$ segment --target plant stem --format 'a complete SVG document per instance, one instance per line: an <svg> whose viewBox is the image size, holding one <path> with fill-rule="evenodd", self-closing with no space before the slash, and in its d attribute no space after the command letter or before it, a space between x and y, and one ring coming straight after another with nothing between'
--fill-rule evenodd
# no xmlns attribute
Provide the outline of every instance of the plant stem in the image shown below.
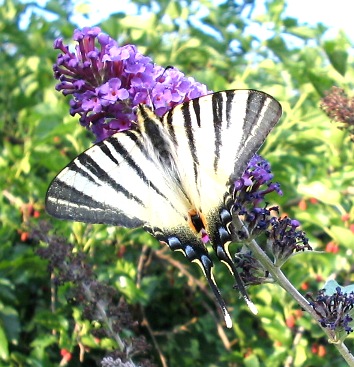
<svg viewBox="0 0 354 367"><path fill-rule="evenodd" d="M294 298L299 305L313 317L328 337L329 342L334 345L350 367L354 367L354 357L343 342L335 340L335 333L327 328L322 327L319 321L319 317L315 311L309 303L298 291L286 277L279 267L276 267L267 255L258 244L255 240L250 240L246 244L252 252L252 254L271 275L275 282L276 282L289 294ZM248 233L247 229L239 218L236 218L237 224L240 226Z"/></svg>

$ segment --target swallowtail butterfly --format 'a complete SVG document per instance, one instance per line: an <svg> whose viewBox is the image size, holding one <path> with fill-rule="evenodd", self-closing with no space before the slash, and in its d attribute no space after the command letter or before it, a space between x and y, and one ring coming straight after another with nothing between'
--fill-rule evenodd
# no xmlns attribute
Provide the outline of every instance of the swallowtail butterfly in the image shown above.
<svg viewBox="0 0 354 367"><path fill-rule="evenodd" d="M241 177L249 161L258 150L281 115L281 105L274 99L265 93L253 90L229 90L215 93L180 104L160 118L147 106L139 105L137 109L137 129L117 133L82 153L57 175L49 187L46 198L46 211L54 217L89 223L100 223L131 228L143 227L159 240L165 243L173 250L181 250L190 261L199 263L222 309L227 326L231 328L231 320L212 273L213 262L207 250L203 236L207 235L218 258L227 265L240 286L241 280L228 250L231 238L228 228L232 219L233 182Z"/></svg>

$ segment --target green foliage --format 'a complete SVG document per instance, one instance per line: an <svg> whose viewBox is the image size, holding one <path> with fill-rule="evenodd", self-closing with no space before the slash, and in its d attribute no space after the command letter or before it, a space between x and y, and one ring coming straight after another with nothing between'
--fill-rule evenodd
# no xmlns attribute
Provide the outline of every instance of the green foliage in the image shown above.
<svg viewBox="0 0 354 367"><path fill-rule="evenodd" d="M52 48L52 41L60 35L69 40L76 25L70 20L73 10L70 1L51 1L44 8L17 0L5 0L0 10L0 80L2 117L0 121L0 366L56 366L63 362L65 351L73 353L69 366L92 366L117 343L107 338L94 338L91 333L96 326L85 319L82 308L71 302L75 297L71 283L56 287L45 262L35 251L47 245L31 240L29 234L41 220L52 221L55 231L74 243L76 251L85 251L98 280L114 287L123 295L137 319L150 325L139 330L153 346L153 337L170 366L283 366L290 357L293 366L345 366L336 352L327 342L318 326L299 310L299 306L276 285L252 287L248 291L259 309L259 316L252 316L234 291L227 270L221 265L216 266L216 277L229 306L234 322L234 330L225 330L218 321L219 315L198 268L186 261L182 255L165 250L142 231L60 222L49 218L44 211L45 192L52 178L77 154L90 146L92 140L68 113L68 100L54 90L55 83L51 71L56 55ZM284 271L293 284L303 293L320 289L328 277L335 276L340 284L352 283L354 214L353 205L353 182L354 162L353 145L345 131L338 130L319 109L319 100L333 84L351 90L353 81L353 59L348 38L342 33L332 40L323 39L324 25L309 27L283 15L286 1L267 0L267 12L255 20L252 14L253 2L226 1L218 6L212 1L152 1L134 0L134 5L146 11L130 17L123 12L114 14L100 25L102 30L124 43L133 43L160 65L172 65L215 90L238 88L261 89L281 101L285 113L282 120L269 137L261 153L271 162L275 179L281 183L284 196L274 198L284 213L301 221L313 247L323 253L298 255L287 262ZM151 355L159 363L157 349L152 348ZM333 244L331 253L325 252L328 242ZM80 361L80 349L85 357ZM347 344L353 348L352 338Z"/></svg>

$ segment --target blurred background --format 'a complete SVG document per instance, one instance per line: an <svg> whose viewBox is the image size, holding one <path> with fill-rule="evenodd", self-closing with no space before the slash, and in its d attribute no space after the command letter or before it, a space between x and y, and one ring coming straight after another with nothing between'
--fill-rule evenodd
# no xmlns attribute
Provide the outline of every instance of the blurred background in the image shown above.
<svg viewBox="0 0 354 367"><path fill-rule="evenodd" d="M267 139L260 154L272 164L274 180L281 184L283 196L273 195L271 205L280 205L281 214L299 220L316 253L301 254L288 261L282 269L301 294L317 292L330 277L344 286L353 283L354 211L354 163L351 125L354 102L350 97L353 87L353 32L352 11L348 1L337 2L281 0L210 1L176 0L68 1L29 2L14 0L3 0L0 10L0 366L100 366L103 357L119 348L119 340L114 333L138 350L134 362L146 366L299 366L346 366L319 328L279 286L272 284L249 287L249 294L259 310L258 316L252 315L233 289L232 279L223 265L215 265L215 274L234 321L233 329L227 330L199 269L180 254L163 247L143 231L59 221L49 217L44 210L45 193L52 179L74 157L92 145L94 138L78 124L78 116L69 116L69 98L55 91L52 67L58 53L52 46L55 39L60 36L73 48L72 34L75 28L97 25L122 45L131 43L158 65L175 67L215 91L240 88L258 89L270 94L281 102L284 112L281 121ZM75 282L63 273L63 263L71 270L89 269L88 281L100 284L107 307L106 322L89 307L94 301L82 301ZM321 100L333 86L341 88L350 96L342 100L348 119L345 125L332 122L320 107ZM130 328L115 315L115 333L102 332L110 318L110 301L130 315ZM54 253L56 249L68 248L68 254ZM353 350L353 339L349 337L346 344ZM140 351L136 340L145 340ZM107 287L115 294L109 299Z"/></svg>

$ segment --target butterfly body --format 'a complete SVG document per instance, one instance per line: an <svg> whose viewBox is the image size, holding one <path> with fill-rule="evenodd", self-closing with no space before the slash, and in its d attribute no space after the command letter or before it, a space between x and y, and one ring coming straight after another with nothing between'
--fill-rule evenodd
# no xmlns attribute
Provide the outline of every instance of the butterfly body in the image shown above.
<svg viewBox="0 0 354 367"><path fill-rule="evenodd" d="M188 259L200 265L222 308L226 319L228 314L211 272L213 264L202 239L206 233L219 259L228 265L235 277L239 278L228 249L231 238L227 227L231 223L230 188L234 180L241 177L249 161L257 151L272 128L280 118L281 108L278 102L265 93L251 90L234 90L216 93L192 100L177 106L160 118L147 106L139 105L137 113L137 129L118 133L94 146L74 159L53 181L47 192L46 207L48 213L56 217L91 223L103 223L131 228L144 227L158 239L168 244L171 249L182 251Z"/></svg>

